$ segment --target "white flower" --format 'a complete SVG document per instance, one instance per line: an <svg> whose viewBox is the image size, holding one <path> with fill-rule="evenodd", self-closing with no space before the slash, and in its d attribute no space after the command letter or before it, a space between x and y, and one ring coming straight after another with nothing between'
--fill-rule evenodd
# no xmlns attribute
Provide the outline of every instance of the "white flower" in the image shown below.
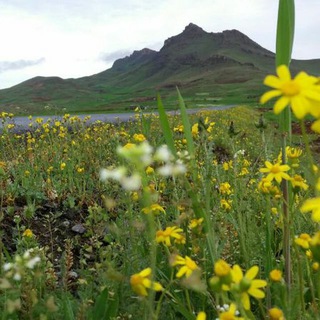
<svg viewBox="0 0 320 320"><path fill-rule="evenodd" d="M21 280L21 274L17 272L16 272L13 277L14 280L19 281Z"/></svg>
<svg viewBox="0 0 320 320"><path fill-rule="evenodd" d="M105 181L109 179L112 179L116 181L120 181L125 175L127 171L127 169L126 168L121 166L122 167L120 167L113 169L101 169L100 172L100 180Z"/></svg>
<svg viewBox="0 0 320 320"><path fill-rule="evenodd" d="M33 269L35 265L41 261L40 257L38 256L35 257L31 259L27 262L26 262L25 266L29 269Z"/></svg>
<svg viewBox="0 0 320 320"><path fill-rule="evenodd" d="M12 268L13 264L11 263L5 263L3 266L3 270L6 271L8 271Z"/></svg>
<svg viewBox="0 0 320 320"><path fill-rule="evenodd" d="M168 162L174 159L174 157L169 149L167 145L161 145L156 151L154 155L154 159L158 161Z"/></svg>
<svg viewBox="0 0 320 320"><path fill-rule="evenodd" d="M152 158L151 156L153 149L147 141L143 141L142 143L138 145L132 144L129 148L125 146L124 147L120 147L120 145L117 149L117 153L121 156L123 157L130 162L137 164L137 165L146 167L152 163Z"/></svg>
<svg viewBox="0 0 320 320"><path fill-rule="evenodd" d="M236 158L240 155L244 156L245 152L245 150L241 149L242 150L238 150L234 155L234 158Z"/></svg>
<svg viewBox="0 0 320 320"><path fill-rule="evenodd" d="M129 191L136 191L140 189L141 185L141 178L139 174L137 173L135 173L130 176L126 177L123 177L120 182L122 187L126 190Z"/></svg>
<svg viewBox="0 0 320 320"><path fill-rule="evenodd" d="M184 174L187 170L185 166L182 162L181 160L177 160L176 163L168 163L163 166L158 168L158 173L163 176L175 176Z"/></svg>

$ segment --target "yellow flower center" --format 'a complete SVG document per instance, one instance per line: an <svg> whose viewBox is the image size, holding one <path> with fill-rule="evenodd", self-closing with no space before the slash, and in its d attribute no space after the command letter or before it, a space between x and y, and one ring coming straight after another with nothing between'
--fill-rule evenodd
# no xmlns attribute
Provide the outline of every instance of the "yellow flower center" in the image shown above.
<svg viewBox="0 0 320 320"><path fill-rule="evenodd" d="M283 92L285 96L289 96L291 97L299 94L300 92L300 87L295 81L291 80L291 81L285 83L282 87L282 92Z"/></svg>
<svg viewBox="0 0 320 320"><path fill-rule="evenodd" d="M132 275L130 279L130 282L132 286L136 286L140 284L142 284L142 282L143 278L139 275Z"/></svg>
<svg viewBox="0 0 320 320"><path fill-rule="evenodd" d="M271 173L276 174L280 172L281 172L280 167L278 165L274 165L271 169L270 171Z"/></svg>

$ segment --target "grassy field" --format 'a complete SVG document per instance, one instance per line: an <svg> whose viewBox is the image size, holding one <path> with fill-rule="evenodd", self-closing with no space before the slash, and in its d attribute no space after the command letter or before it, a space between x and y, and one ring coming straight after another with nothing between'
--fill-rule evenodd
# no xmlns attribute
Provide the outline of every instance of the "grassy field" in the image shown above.
<svg viewBox="0 0 320 320"><path fill-rule="evenodd" d="M86 121L66 114L61 121L43 122L42 118L30 117L30 132L14 134L12 126L6 124L10 115L3 113L1 119L5 127L0 140L0 217L1 221L0 272L0 319L204 319L204 311L208 319L319 319L320 272L319 267L319 243L314 240L311 254L310 247L311 239L318 226L308 215L300 212L301 204L312 195L319 173L308 170L311 156L317 159L317 136L310 133L306 138L312 153L307 153L299 131L287 149L292 200L290 205L291 273L290 290L284 274L283 232L284 228L283 199L280 184L269 179L259 170L267 165L265 161L280 163L281 138L274 121L266 119L251 107L239 106L229 110L204 112L186 118L170 117L167 130L163 131L164 120L137 111L135 122L114 124L96 123L87 127ZM190 104L215 97L204 91L196 94Z"/></svg>

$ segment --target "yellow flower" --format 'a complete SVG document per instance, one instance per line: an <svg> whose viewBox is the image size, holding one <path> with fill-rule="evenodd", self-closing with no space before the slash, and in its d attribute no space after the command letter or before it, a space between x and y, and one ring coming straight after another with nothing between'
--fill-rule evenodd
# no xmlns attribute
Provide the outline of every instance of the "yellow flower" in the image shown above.
<svg viewBox="0 0 320 320"><path fill-rule="evenodd" d="M233 168L233 161L231 160L227 162L223 162L222 166L225 171L227 171L232 168Z"/></svg>
<svg viewBox="0 0 320 320"><path fill-rule="evenodd" d="M302 150L301 149L288 146L286 148L286 156L290 159L295 159L300 157L302 153Z"/></svg>
<svg viewBox="0 0 320 320"><path fill-rule="evenodd" d="M231 268L229 264L223 260L221 259L219 259L214 265L214 270L215 274L219 277L223 277L231 273Z"/></svg>
<svg viewBox="0 0 320 320"><path fill-rule="evenodd" d="M295 238L295 243L299 246L300 246L305 249L309 249L309 245L311 238L309 235L310 234L302 233L304 234L300 234L300 236Z"/></svg>
<svg viewBox="0 0 320 320"><path fill-rule="evenodd" d="M319 87L317 84L318 80L315 76L310 76L304 72L301 72L292 80L290 72L286 65L281 65L276 69L278 77L269 74L264 80L264 84L273 88L274 89L263 94L260 101L263 104L273 98L281 96L274 105L274 113L278 114L286 107L290 105L295 116L299 119L304 118L306 114L310 113L315 116L320 112L316 110L317 105L320 101L320 94Z"/></svg>
<svg viewBox="0 0 320 320"><path fill-rule="evenodd" d="M279 309L275 307L270 309L269 308L269 312L268 310L270 320L285 320L285 318L283 312Z"/></svg>
<svg viewBox="0 0 320 320"><path fill-rule="evenodd" d="M279 163L272 164L271 162L267 161L265 161L266 168L262 168L261 167L260 172L264 173L268 173L266 179L270 181L274 180L274 179L279 183L283 180L281 179L289 180L291 179L289 175L286 173L284 172L290 170L290 167L287 165L282 165Z"/></svg>
<svg viewBox="0 0 320 320"><path fill-rule="evenodd" d="M206 313L202 311L200 312L199 312L196 318L196 320L206 320L207 319L206 314Z"/></svg>
<svg viewBox="0 0 320 320"><path fill-rule="evenodd" d="M163 207L158 204L152 204L151 206L143 208L142 211L144 214L148 214L152 213L156 215L160 214L161 213L165 213L165 211Z"/></svg>
<svg viewBox="0 0 320 320"><path fill-rule="evenodd" d="M273 269L270 273L269 275L271 280L275 282L280 282L282 279L282 273L281 271L277 269Z"/></svg>
<svg viewBox="0 0 320 320"><path fill-rule="evenodd" d="M298 175L294 175L294 177L292 177L290 181L291 181L293 188L300 188L304 190L307 190L308 189L308 185L306 184L306 180L301 177L303 176Z"/></svg>
<svg viewBox="0 0 320 320"><path fill-rule="evenodd" d="M249 295L257 299L261 299L265 297L265 293L260 289L266 286L267 282L264 280L260 280L254 279L258 273L259 269L258 266L254 266L249 269L244 276L239 265L234 265L231 272L234 284L232 285L234 289L238 290L241 294L241 299L243 306L246 310L250 310L250 300Z"/></svg>
<svg viewBox="0 0 320 320"><path fill-rule="evenodd" d="M223 182L225 183L221 183L219 189L219 190L221 194L225 194L230 195L231 193L231 187L229 183L227 182Z"/></svg>
<svg viewBox="0 0 320 320"><path fill-rule="evenodd" d="M219 320L244 320L244 318L240 317L238 317L239 311L238 313L237 308L235 304L231 303L228 309L220 312L219 315Z"/></svg>
<svg viewBox="0 0 320 320"><path fill-rule="evenodd" d="M153 173L154 173L154 169L150 166L148 166L145 171L147 175L149 175Z"/></svg>
<svg viewBox="0 0 320 320"><path fill-rule="evenodd" d="M33 235L33 233L31 229L27 229L23 232L23 236L29 238L31 238Z"/></svg>
<svg viewBox="0 0 320 320"><path fill-rule="evenodd" d="M220 202L221 209L222 208L226 210L230 210L231 208L231 206L232 200L221 199Z"/></svg>
<svg viewBox="0 0 320 320"><path fill-rule="evenodd" d="M182 229L175 226L171 227L168 227L164 230L160 230L156 232L156 242L159 243L163 243L167 246L171 246L171 238L178 240L185 237L182 234L181 236L181 232L183 232L183 229Z"/></svg>
<svg viewBox="0 0 320 320"><path fill-rule="evenodd" d="M142 134L134 134L133 137L134 140L138 142L142 142L146 140L146 137Z"/></svg>
<svg viewBox="0 0 320 320"><path fill-rule="evenodd" d="M312 220L316 222L320 222L320 197L316 197L316 198L307 199L303 204L301 208L300 209L302 213L305 213L311 211L312 213Z"/></svg>
<svg viewBox="0 0 320 320"><path fill-rule="evenodd" d="M203 223L204 218L200 218L198 219L192 219L189 224L188 227L191 229L193 229L199 226Z"/></svg>
<svg viewBox="0 0 320 320"><path fill-rule="evenodd" d="M191 130L192 134L194 137L198 135L199 133L199 128L198 123L197 123L193 125Z"/></svg>
<svg viewBox="0 0 320 320"><path fill-rule="evenodd" d="M131 276L130 281L131 286L134 292L141 296L147 296L148 294L147 289L151 289L155 291L162 291L163 289L162 285L160 283L151 281L152 268L146 268L139 273Z"/></svg>
<svg viewBox="0 0 320 320"><path fill-rule="evenodd" d="M184 274L187 278L190 277L193 272L199 268L195 262L189 257L187 256L186 255L184 259L183 257L179 255L175 255L172 265L173 266L177 266L177 265L181 266L179 269L179 270L176 275L177 278L181 278Z"/></svg>
<svg viewBox="0 0 320 320"><path fill-rule="evenodd" d="M66 163L62 162L60 165L60 169L63 170L65 169L66 165Z"/></svg>

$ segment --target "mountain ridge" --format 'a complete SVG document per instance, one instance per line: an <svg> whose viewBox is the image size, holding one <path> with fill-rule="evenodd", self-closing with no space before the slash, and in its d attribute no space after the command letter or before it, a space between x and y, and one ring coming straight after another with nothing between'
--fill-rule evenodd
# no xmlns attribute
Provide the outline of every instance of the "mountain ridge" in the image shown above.
<svg viewBox="0 0 320 320"><path fill-rule="evenodd" d="M35 77L10 88L0 90L0 102L7 108L26 107L25 112L37 110L45 103L65 108L71 112L86 107L86 111L95 110L110 110L110 105L121 110L142 100L152 102L158 91L169 97L177 86L189 96L194 96L197 92L206 91L215 96L230 96L238 97L238 102L249 101L255 102L263 90L262 80L267 73L274 73L275 54L259 45L241 32L234 29L215 33L206 31L191 22L182 32L165 40L162 48L158 51L147 48L133 51L131 55L115 60L111 68L90 76L73 79L63 79L59 77ZM320 58L311 60L292 60L291 67L293 74L302 69L310 73L320 73Z"/></svg>

